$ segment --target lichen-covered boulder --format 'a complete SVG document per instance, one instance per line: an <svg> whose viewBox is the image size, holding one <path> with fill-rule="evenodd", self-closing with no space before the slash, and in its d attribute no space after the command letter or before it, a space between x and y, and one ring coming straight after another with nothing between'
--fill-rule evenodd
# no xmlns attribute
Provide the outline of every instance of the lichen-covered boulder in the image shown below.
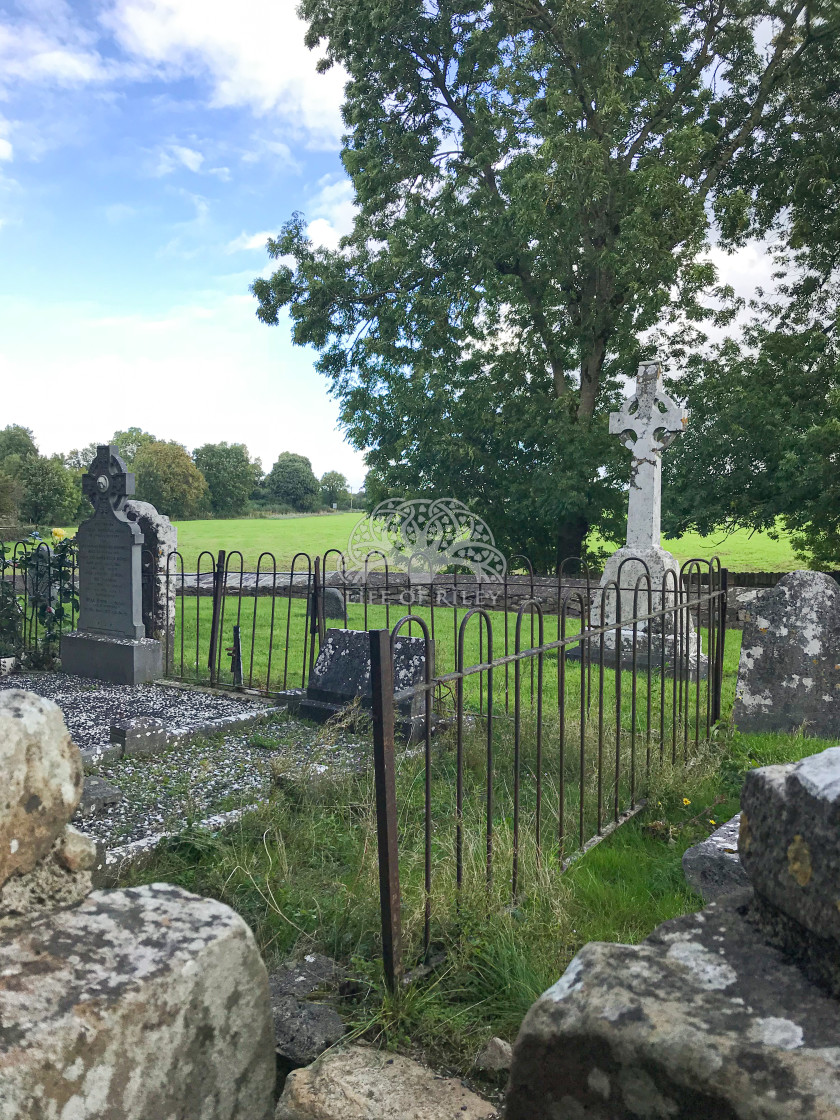
<svg viewBox="0 0 840 1120"><path fill-rule="evenodd" d="M840 747L834 747L793 764L763 767L748 772L741 795L742 811L739 850L743 865L758 894L814 934L840 942Z"/></svg>
<svg viewBox="0 0 840 1120"><path fill-rule="evenodd" d="M290 1073L275 1115L275 1120L494 1120L498 1114L494 1107L463 1086L457 1079L440 1077L417 1062L403 1056L383 1053L367 1047L353 1046L343 1050L330 1050L309 1066Z"/></svg>
<svg viewBox="0 0 840 1120"><path fill-rule="evenodd" d="M664 923L640 946L588 943L572 961L563 977L532 1006L522 1025L515 1047L506 1107L506 1120L795 1120L835 1120L840 1114L840 1004L819 988L811 985L790 958L765 943L760 929L749 920L750 891L725 897L699 913Z"/></svg>
<svg viewBox="0 0 840 1120"><path fill-rule="evenodd" d="M740 823L740 813L715 830L708 838L688 848L682 856L683 871L688 885L708 903L725 894L746 889L749 885L749 880L740 860L738 852L738 839Z"/></svg>
<svg viewBox="0 0 840 1120"><path fill-rule="evenodd" d="M46 912L76 905L90 893L93 887L93 873L104 857L104 847L68 824L59 836L50 852L29 871L11 876L0 888L0 928L25 917L32 918Z"/></svg>
<svg viewBox="0 0 840 1120"><path fill-rule="evenodd" d="M840 734L840 588L833 578L824 573L803 570L789 573L773 588L761 594L745 618L733 718L739 730L752 732L795 731L804 725L806 734L830 738Z"/></svg>
<svg viewBox="0 0 840 1120"><path fill-rule="evenodd" d="M266 970L246 922L227 907L166 884L119 891L93 893L80 906L22 923L0 943L0 1117L5 1120L211 1120L269 1120L273 1106L274 1052Z"/></svg>
<svg viewBox="0 0 840 1120"><path fill-rule="evenodd" d="M47 856L75 810L81 796L83 776L80 752L70 739L61 710L51 701L22 690L0 690L0 773L3 777L0 793L0 886L12 875L30 872L40 860Z"/></svg>

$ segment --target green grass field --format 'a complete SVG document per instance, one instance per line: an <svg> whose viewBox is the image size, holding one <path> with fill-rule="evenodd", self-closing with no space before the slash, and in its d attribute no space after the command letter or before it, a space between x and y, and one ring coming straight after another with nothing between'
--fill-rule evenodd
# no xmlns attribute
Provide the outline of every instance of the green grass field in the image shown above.
<svg viewBox="0 0 840 1120"><path fill-rule="evenodd" d="M195 571L199 554L206 551L215 555L222 549L229 553L237 551L242 553L245 570L254 570L261 552L271 552L277 560L278 570L288 570L296 552L304 552L313 557L333 548L345 551L351 534L361 515L357 511L315 516L287 517L275 519L206 520L177 522L180 551L184 557L185 571ZM741 529L729 534L723 532L704 537L692 532L673 540L663 538L663 547L673 552L681 563L692 558L720 557L722 565L733 571L788 571L803 566L794 555L787 535L783 533L775 541L766 534ZM202 558L202 570L208 570L209 557ZM67 532L73 534L76 529L68 527ZM596 540L594 544L609 543ZM231 565L238 568L238 560Z"/></svg>
<svg viewBox="0 0 840 1120"><path fill-rule="evenodd" d="M187 570L195 570L195 561L201 551L242 551L246 570L255 568L260 552L273 552L279 567L288 570L295 552L305 552L314 557L331 548L346 550L349 537L360 516L357 512L344 512L325 516L276 519L210 520L178 523L179 545ZM706 558L719 555L723 566L735 571L788 571L801 566L794 555L787 536L783 534L776 541L765 534L739 530L728 535L722 533L704 537L692 532L674 540L663 539L663 547L673 552L681 562L695 557ZM206 556L201 567L206 569Z"/></svg>

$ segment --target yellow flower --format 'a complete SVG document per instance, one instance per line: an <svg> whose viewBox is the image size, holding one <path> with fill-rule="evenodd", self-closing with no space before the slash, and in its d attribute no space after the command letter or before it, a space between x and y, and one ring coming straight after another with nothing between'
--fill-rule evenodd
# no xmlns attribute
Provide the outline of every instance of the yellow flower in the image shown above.
<svg viewBox="0 0 840 1120"><path fill-rule="evenodd" d="M712 818L711 820L710 818L709 823L714 826L716 823Z"/></svg>
<svg viewBox="0 0 840 1120"><path fill-rule="evenodd" d="M65 539L66 535L65 531L60 528L53 528L51 534L53 540L57 542Z"/></svg>
<svg viewBox="0 0 840 1120"><path fill-rule="evenodd" d="M689 806L691 803L690 799L684 798L682 799L684 807L685 806Z"/></svg>

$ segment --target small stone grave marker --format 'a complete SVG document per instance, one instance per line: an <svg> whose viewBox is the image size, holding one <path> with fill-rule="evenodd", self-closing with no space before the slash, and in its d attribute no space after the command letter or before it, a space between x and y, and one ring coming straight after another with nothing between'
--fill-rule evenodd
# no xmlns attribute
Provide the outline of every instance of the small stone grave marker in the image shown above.
<svg viewBox="0 0 840 1120"><path fill-rule="evenodd" d="M122 747L124 756L150 757L159 754L165 749L169 739L166 728L163 722L154 718L136 717L114 722L110 728L110 742Z"/></svg>
<svg viewBox="0 0 840 1120"><path fill-rule="evenodd" d="M369 632L344 629L328 629L324 643L313 667L306 693L297 706L300 716L320 722L324 722L348 706L358 697L363 708L369 709L372 703L370 641ZM426 643L424 639L401 635L396 638L394 653L394 681L395 695L425 682L426 664ZM410 736L421 732L425 715L425 702L421 692L397 701L396 714L403 733ZM429 670L433 676L433 663Z"/></svg>

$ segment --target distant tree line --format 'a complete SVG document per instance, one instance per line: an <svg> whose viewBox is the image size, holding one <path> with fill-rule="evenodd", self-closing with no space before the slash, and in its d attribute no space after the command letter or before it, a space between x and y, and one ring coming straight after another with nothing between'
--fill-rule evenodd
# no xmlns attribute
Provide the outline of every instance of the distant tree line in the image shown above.
<svg viewBox="0 0 840 1120"><path fill-rule="evenodd" d="M116 445L129 470L136 475L136 499L149 502L175 520L215 517L238 517L254 512L315 512L322 509L346 509L365 500L363 493L352 495L345 475L333 470L317 478L307 457L283 451L266 475L259 458L252 459L245 443L207 443L191 452L177 441L163 441L135 426L114 433L109 442ZM97 444L72 449L65 455L42 456L30 429L15 424L0 430L0 525L21 523L56 526L75 523L89 515L90 505L82 495L81 478L96 455Z"/></svg>

